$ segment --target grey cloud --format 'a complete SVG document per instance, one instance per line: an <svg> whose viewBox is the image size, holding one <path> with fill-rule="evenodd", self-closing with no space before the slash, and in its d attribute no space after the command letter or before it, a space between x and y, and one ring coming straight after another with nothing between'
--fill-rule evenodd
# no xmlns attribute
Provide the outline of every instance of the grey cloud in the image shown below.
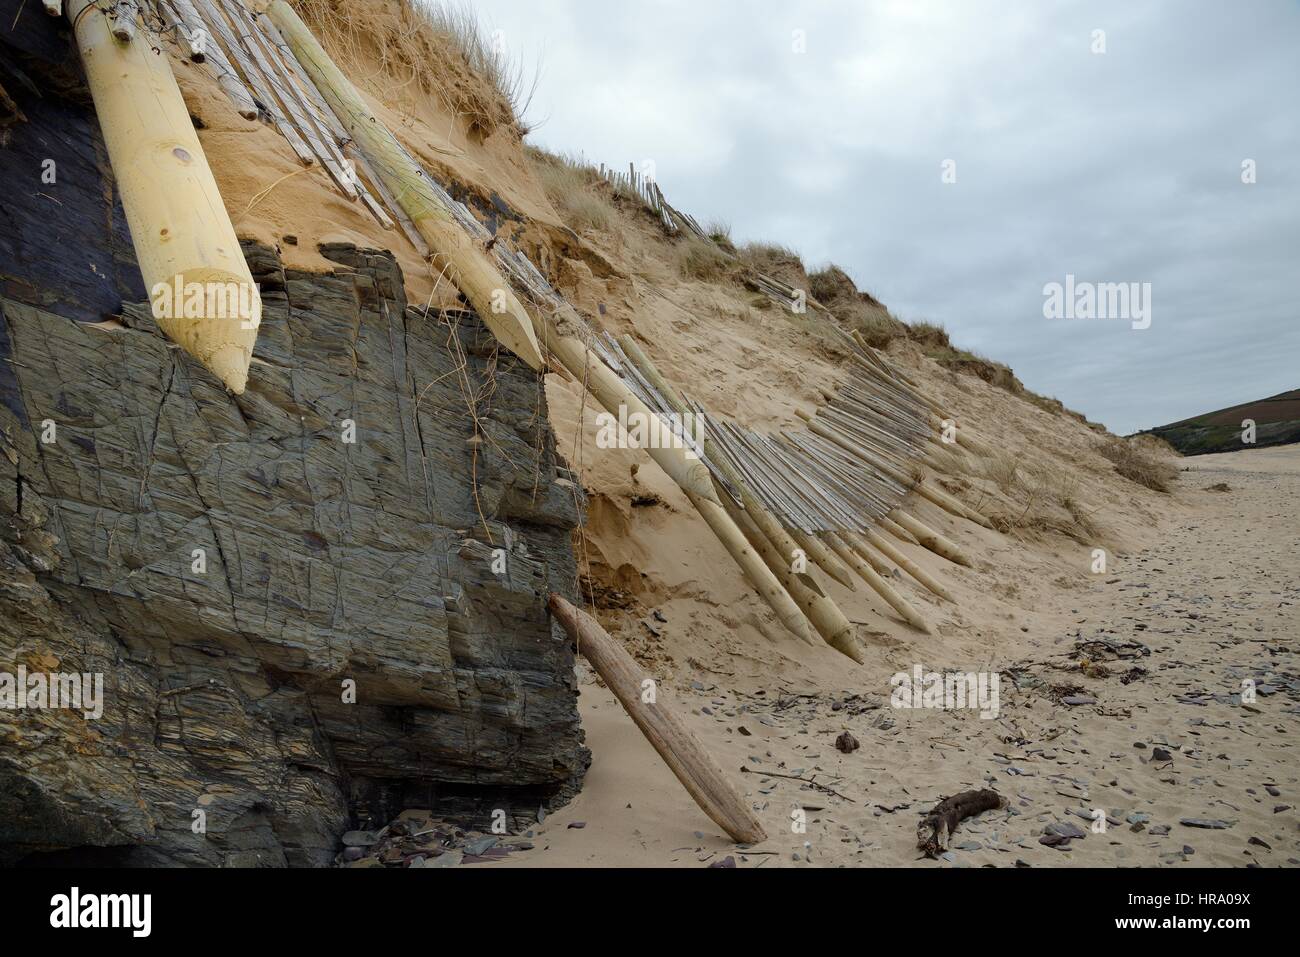
<svg viewBox="0 0 1300 957"><path fill-rule="evenodd" d="M1300 57L1300 5L1280 0L1234 5L1213 2L1085 3L1068 0L754 3L743 0L685 0L614 7L591 0L477 0L479 13L527 58L544 44L545 66L536 111L549 119L533 137L540 145L610 163L655 159L661 184L674 202L703 219L726 219L739 239L772 239L799 249L812 265L834 260L904 318L942 322L957 343L1011 364L1026 384L1124 433L1295 387L1300 321L1292 279L1300 243ZM1042 287L1069 274L1088 280L1153 283L1153 327L1137 332L1123 322L1050 322L1042 316ZM1258 161L1259 183L1242 186L1239 167L1246 158ZM957 160L958 184L940 183L940 162ZM1107 53L1089 50L1093 29L1105 29ZM791 52L795 29L806 31L807 54Z"/></svg>

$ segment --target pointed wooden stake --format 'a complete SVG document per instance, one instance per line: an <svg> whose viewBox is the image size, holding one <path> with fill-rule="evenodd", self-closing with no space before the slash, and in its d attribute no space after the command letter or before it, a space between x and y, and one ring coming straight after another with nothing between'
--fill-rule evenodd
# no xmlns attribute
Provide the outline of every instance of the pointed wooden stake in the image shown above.
<svg viewBox="0 0 1300 957"><path fill-rule="evenodd" d="M636 415L645 416L647 421L657 417L606 363L591 351L578 336L586 326L567 304L556 316L547 316L537 309L533 314L538 336L549 354L579 383L586 389L609 414L620 420L620 407L629 421ZM719 504L708 468L695 453L674 443L657 443L644 450L683 490L715 504Z"/></svg>
<svg viewBox="0 0 1300 957"><path fill-rule="evenodd" d="M220 379L236 395L244 391L261 313L261 300L165 53L154 49L149 35L142 30L121 42L111 30L124 25L128 5L69 0L67 6L145 284L153 304L154 317L162 331Z"/></svg>
<svg viewBox="0 0 1300 957"><path fill-rule="evenodd" d="M766 538L746 510L732 501L728 495L720 492L720 496L730 515L827 644L859 664L864 663L865 659L852 624L833 601L820 590L815 581L795 575L775 545Z"/></svg>
<svg viewBox="0 0 1300 957"><path fill-rule="evenodd" d="M815 643L803 613L777 577L748 542L721 504L706 500L688 491L688 497L714 533L763 599L772 609L786 628L807 643Z"/></svg>
<svg viewBox="0 0 1300 957"><path fill-rule="evenodd" d="M944 600L954 602L954 598L938 580L917 565L884 536L873 530L867 530L864 537L919 583Z"/></svg>
<svg viewBox="0 0 1300 957"><path fill-rule="evenodd" d="M862 536L852 530L844 530L838 533L840 538L852 547L856 553L865 559L882 578L891 579L896 575L898 569L882 559Z"/></svg>
<svg viewBox="0 0 1300 957"><path fill-rule="evenodd" d="M742 569L750 581L788 629L811 644L813 640L800 605L786 589L785 580L751 544L728 510L721 504L727 500L726 493L716 493L710 502L688 490L687 494L715 535ZM670 404L675 400L685 406L644 353L633 344L632 353L625 353Z"/></svg>
<svg viewBox="0 0 1300 957"><path fill-rule="evenodd" d="M902 541L908 544L919 545L918 540L889 517L882 517L880 520L880 526L892 535Z"/></svg>
<svg viewBox="0 0 1300 957"><path fill-rule="evenodd" d="M789 534L811 560L828 575L850 591L857 592L856 584L851 572L844 566L827 546L814 536L793 528Z"/></svg>
<svg viewBox="0 0 1300 957"><path fill-rule="evenodd" d="M956 544L899 508L892 514L896 521L905 529L913 535L922 546L955 563L968 567L973 567L973 563Z"/></svg>
<svg viewBox="0 0 1300 957"><path fill-rule="evenodd" d="M580 652L613 692L629 715L698 805L733 841L743 844L758 844L768 839L764 829L744 800L728 781L717 764L677 715L662 702L657 694L647 703L644 689L655 684L623 648L607 635L596 621L560 596L553 593L549 599L549 608L556 619L577 643Z"/></svg>
<svg viewBox="0 0 1300 957"><path fill-rule="evenodd" d="M886 582L876 573L874 569L845 542L833 533L823 533L823 539L842 560L853 569L908 623L925 633L930 633L930 629L924 618Z"/></svg>
<svg viewBox="0 0 1300 957"><path fill-rule="evenodd" d="M544 364L531 319L488 255L459 224L432 188L427 173L375 114L294 11L282 0L274 0L265 10L316 87L433 252L435 270L446 270L452 283L461 291L499 342L534 369L540 370Z"/></svg>

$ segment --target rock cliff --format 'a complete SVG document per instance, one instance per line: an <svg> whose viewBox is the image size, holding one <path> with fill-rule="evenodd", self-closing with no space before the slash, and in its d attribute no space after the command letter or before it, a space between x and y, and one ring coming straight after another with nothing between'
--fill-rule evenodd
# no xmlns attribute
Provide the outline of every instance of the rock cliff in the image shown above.
<svg viewBox="0 0 1300 957"><path fill-rule="evenodd" d="M587 764L576 710L572 646L548 621L544 593L575 590L570 534L585 503L556 456L539 378L516 360L496 354L490 336L471 313L427 313L406 304L399 267L389 254L340 244L320 249L338 267L328 275L285 270L271 248L245 246L265 308L248 392L236 398L161 336L144 306L126 307L119 321L81 322L8 297L0 305L0 671L103 674L104 716L92 721L71 710L0 710L0 863L61 860L194 865L321 865L332 860L341 830L415 806L480 817L499 807L518 820L572 793Z"/></svg>

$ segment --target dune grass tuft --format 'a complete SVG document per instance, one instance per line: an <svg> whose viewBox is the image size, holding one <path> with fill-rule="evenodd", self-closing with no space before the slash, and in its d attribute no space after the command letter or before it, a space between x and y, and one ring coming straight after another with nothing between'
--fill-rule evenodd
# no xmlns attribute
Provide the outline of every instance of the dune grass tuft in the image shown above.
<svg viewBox="0 0 1300 957"><path fill-rule="evenodd" d="M350 77L391 101L420 94L436 96L450 112L464 120L471 132L484 136L503 128L512 128L521 137L529 131L526 117L541 74L538 69L530 73L487 33L471 5L463 0L390 0L383 2L340 3L335 0L288 0ZM366 77L358 67L371 62L377 65L377 71Z"/></svg>

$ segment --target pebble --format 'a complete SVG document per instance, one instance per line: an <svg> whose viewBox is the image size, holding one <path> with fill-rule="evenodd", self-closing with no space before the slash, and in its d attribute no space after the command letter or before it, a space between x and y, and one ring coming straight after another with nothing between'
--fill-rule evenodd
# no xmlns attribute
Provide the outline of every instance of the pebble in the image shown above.
<svg viewBox="0 0 1300 957"><path fill-rule="evenodd" d="M860 744L856 738L850 733L846 731L840 734L835 741L835 747L841 752L845 754L849 754L859 749Z"/></svg>
<svg viewBox="0 0 1300 957"><path fill-rule="evenodd" d="M1066 822L1057 822L1047 826L1044 831L1045 834L1052 835L1058 835L1072 839L1084 839L1087 833L1074 824Z"/></svg>
<svg viewBox="0 0 1300 957"><path fill-rule="evenodd" d="M465 853L472 856L480 856L485 852L499 843L498 837L492 836L483 836L467 842L464 848Z"/></svg>

